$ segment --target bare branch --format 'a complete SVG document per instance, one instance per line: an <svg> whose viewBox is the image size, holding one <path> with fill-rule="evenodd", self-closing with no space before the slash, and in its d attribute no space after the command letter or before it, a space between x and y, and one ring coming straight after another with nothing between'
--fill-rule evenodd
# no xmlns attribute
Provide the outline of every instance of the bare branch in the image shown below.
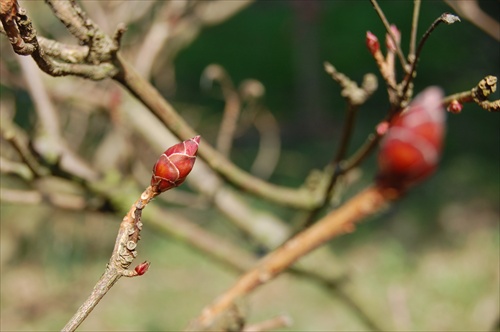
<svg viewBox="0 0 500 332"><path fill-rule="evenodd" d="M379 16L387 32L392 40L396 46L396 52L403 68L405 72L408 72L408 65L401 49L399 43L397 43L397 39L394 34L390 27L390 25L382 10L378 4L377 0L370 0L375 10Z"/></svg>
<svg viewBox="0 0 500 332"><path fill-rule="evenodd" d="M500 41L500 22L493 17L492 17L480 8L478 0L458 1L445 0L443 1L452 8L462 17L468 20L478 27L497 41Z"/></svg>
<svg viewBox="0 0 500 332"><path fill-rule="evenodd" d="M141 195L139 199L133 204L121 223L112 254L105 271L95 286L91 294L64 327L61 331L74 331L85 319L116 282L123 276L130 277L140 275L144 273L143 269L144 263L140 265L141 269L127 270L137 255L135 248L140 237L140 232L142 228L142 223L140 219L140 213L153 198L160 193L149 186Z"/></svg>
<svg viewBox="0 0 500 332"><path fill-rule="evenodd" d="M283 314L273 318L263 321L259 323L252 324L244 327L243 332L263 332L285 327L288 327L292 325L292 317Z"/></svg>
<svg viewBox="0 0 500 332"><path fill-rule="evenodd" d="M352 232L355 228L355 224L365 217L376 212L386 205L389 200L394 199L393 192L375 187L370 187L361 192L336 210L330 213L315 224L288 241L284 245L263 258L257 266L245 274L228 290L202 311L201 315L188 326L187 331L195 331L206 330L216 321L218 316L222 314L232 306L235 300L246 295L257 287L272 280L301 257L337 235Z"/></svg>
<svg viewBox="0 0 500 332"><path fill-rule="evenodd" d="M435 20L424 34L418 45L415 55L415 59L411 64L410 69L404 79L403 84L400 95L400 100L404 100L416 74L416 67L420 57L420 55L426 42L430 35L436 28L440 23L452 24L456 22L460 22L460 17L447 13L443 13L440 17Z"/></svg>
<svg viewBox="0 0 500 332"><path fill-rule="evenodd" d="M490 75L484 78L474 87L471 90L453 94L444 98L443 103L445 106L449 106L452 102L456 102L461 104L466 103L473 102L475 103L484 109L491 112L500 112L500 100L491 101L487 100L490 95L496 91L497 85L497 77Z"/></svg>
<svg viewBox="0 0 500 332"><path fill-rule="evenodd" d="M421 0L414 0L414 6L413 11L412 22L409 49L408 58L408 60L411 64L415 59L416 39L418 28L418 23L420 11Z"/></svg>
<svg viewBox="0 0 500 332"><path fill-rule="evenodd" d="M43 193L33 190L23 190L0 188L1 201L6 202L22 204L34 204L32 205L42 204L46 202L53 206L64 209L73 210L81 210L85 208L86 204L85 200L80 196L58 193ZM3 164L1 157L0 158L0 165Z"/></svg>

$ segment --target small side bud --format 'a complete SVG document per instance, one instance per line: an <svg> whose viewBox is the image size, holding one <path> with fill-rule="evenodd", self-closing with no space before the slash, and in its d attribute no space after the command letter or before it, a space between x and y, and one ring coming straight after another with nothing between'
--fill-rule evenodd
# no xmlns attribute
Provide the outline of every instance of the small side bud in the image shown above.
<svg viewBox="0 0 500 332"><path fill-rule="evenodd" d="M449 113L458 114L462 112L463 106L460 102L456 100L452 100L448 106L447 107L447 111L451 112Z"/></svg>
<svg viewBox="0 0 500 332"><path fill-rule="evenodd" d="M160 192L160 193L178 186L184 182L187 176L191 171L195 162L200 140L200 136L195 137L172 146L165 151L158 159L153 168L153 172L151 180L151 185L155 191Z"/></svg>
<svg viewBox="0 0 500 332"><path fill-rule="evenodd" d="M372 55L375 55L379 50L380 52L380 44L377 37L372 33L369 31L367 31L366 36L366 44L368 49Z"/></svg>
<svg viewBox="0 0 500 332"><path fill-rule="evenodd" d="M387 121L381 121L376 127L376 131L379 136L382 136L386 134L389 128L389 122Z"/></svg>
<svg viewBox="0 0 500 332"><path fill-rule="evenodd" d="M146 261L144 261L144 262L138 265L134 268L134 272L135 271L137 276L140 276L145 274L148 270L150 266L150 262Z"/></svg>

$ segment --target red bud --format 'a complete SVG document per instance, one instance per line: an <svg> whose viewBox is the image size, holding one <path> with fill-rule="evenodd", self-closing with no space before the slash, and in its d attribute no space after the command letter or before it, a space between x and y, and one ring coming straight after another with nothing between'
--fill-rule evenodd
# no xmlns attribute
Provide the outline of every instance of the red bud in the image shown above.
<svg viewBox="0 0 500 332"><path fill-rule="evenodd" d="M460 102L456 100L452 100L448 106L447 105L447 110L452 113L455 114L461 113L463 106Z"/></svg>
<svg viewBox="0 0 500 332"><path fill-rule="evenodd" d="M153 168L153 174L151 180L151 186L155 187L156 191L162 192L178 186L183 183L187 176L191 171L194 165L200 140L200 136L195 137L172 146L165 151L158 159Z"/></svg>
<svg viewBox="0 0 500 332"><path fill-rule="evenodd" d="M396 51L396 46L393 41L393 40L389 34L387 32L386 37L386 46L389 51L394 52ZM399 45L401 38L401 34L397 27L395 25L391 25L390 28L395 38L397 44L398 43Z"/></svg>
<svg viewBox="0 0 500 332"><path fill-rule="evenodd" d="M148 271L150 264L151 263L146 261L138 265L134 268L134 270L137 274L138 276L143 275Z"/></svg>
<svg viewBox="0 0 500 332"><path fill-rule="evenodd" d="M380 50L380 45L378 39L374 34L369 31L367 31L366 36L366 44L371 54L373 55Z"/></svg>
<svg viewBox="0 0 500 332"><path fill-rule="evenodd" d="M377 180L379 185L402 190L409 186L421 181L433 173L437 166L441 151L441 147L445 128L445 114L442 104L443 93L441 89L436 87L430 87L417 96L410 105L408 111L401 113L394 118L388 131L381 143L378 161L380 170Z"/></svg>

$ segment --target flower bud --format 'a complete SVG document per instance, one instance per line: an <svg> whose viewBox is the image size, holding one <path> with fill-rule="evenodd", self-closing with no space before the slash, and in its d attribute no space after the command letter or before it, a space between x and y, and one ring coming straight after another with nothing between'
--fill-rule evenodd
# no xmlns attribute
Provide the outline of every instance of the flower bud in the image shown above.
<svg viewBox="0 0 500 332"><path fill-rule="evenodd" d="M441 147L445 129L445 112L442 106L443 91L436 87L430 87L417 96L409 106L408 110L399 114L393 119L389 128L380 145L380 151L378 156L379 172L377 179L378 185L393 188L401 191L412 185L421 181L433 173L437 166L441 151Z"/></svg>
<svg viewBox="0 0 500 332"><path fill-rule="evenodd" d="M366 44L371 54L374 55L379 51L380 51L380 45L378 39L372 32L368 31L367 30L366 37Z"/></svg>
<svg viewBox="0 0 500 332"><path fill-rule="evenodd" d="M458 114L462 112L463 106L460 102L456 100L452 100L448 106L447 105L447 110L452 113L454 114Z"/></svg>
<svg viewBox="0 0 500 332"><path fill-rule="evenodd" d="M139 276L143 275L148 271L150 264L151 263L146 261L138 265L134 268L134 270L137 274Z"/></svg>
<svg viewBox="0 0 500 332"><path fill-rule="evenodd" d="M387 32L386 37L386 46L389 52L395 52L396 50L396 46L393 41L393 40L389 34ZM401 34L397 27L395 25L391 25L390 28L395 38L397 44L399 44L401 39Z"/></svg>
<svg viewBox="0 0 500 332"><path fill-rule="evenodd" d="M165 151L158 159L153 168L153 174L151 180L151 185L157 192L162 192L178 186L183 183L187 176L191 171L194 165L200 140L200 135L172 146Z"/></svg>

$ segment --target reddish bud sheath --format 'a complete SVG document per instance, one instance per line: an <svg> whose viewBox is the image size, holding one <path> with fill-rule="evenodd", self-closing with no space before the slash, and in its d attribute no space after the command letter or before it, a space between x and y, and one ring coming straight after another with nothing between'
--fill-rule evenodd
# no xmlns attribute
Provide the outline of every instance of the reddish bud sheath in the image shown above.
<svg viewBox="0 0 500 332"><path fill-rule="evenodd" d="M158 159L153 168L153 172L151 180L151 185L157 192L162 192L178 186L183 183L187 176L191 171L194 165L200 140L200 136L195 137L172 146L165 151Z"/></svg>
<svg viewBox="0 0 500 332"><path fill-rule="evenodd" d="M367 47L372 55L373 55L380 50L380 45L378 39L374 34L369 31L367 31L366 36L366 43Z"/></svg>
<svg viewBox="0 0 500 332"><path fill-rule="evenodd" d="M436 87L430 87L417 96L410 105L408 110L399 114L393 119L389 128L380 145L380 151L378 156L379 172L377 179L378 185L402 190L421 181L433 173L437 166L441 151L441 147L445 128L445 112L442 106L443 91Z"/></svg>
<svg viewBox="0 0 500 332"><path fill-rule="evenodd" d="M138 265L134 268L134 270L137 274L138 276L143 275L148 271L150 264L151 263L146 261Z"/></svg>

